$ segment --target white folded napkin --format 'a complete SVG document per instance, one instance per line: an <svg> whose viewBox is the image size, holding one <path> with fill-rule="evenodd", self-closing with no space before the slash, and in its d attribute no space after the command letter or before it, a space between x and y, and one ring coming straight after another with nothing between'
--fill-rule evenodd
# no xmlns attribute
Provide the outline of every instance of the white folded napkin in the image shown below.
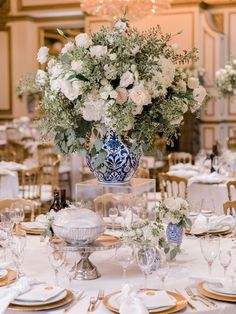
<svg viewBox="0 0 236 314"><path fill-rule="evenodd" d="M129 284L125 284L122 289L121 293L121 297L119 313L122 314L132 313L139 314L147 314L149 313L147 309L138 295L138 291L137 290L133 285Z"/></svg>
<svg viewBox="0 0 236 314"><path fill-rule="evenodd" d="M15 173L7 169L3 168L0 167L0 175L3 176L8 176L6 175L14 176L15 174Z"/></svg>
<svg viewBox="0 0 236 314"><path fill-rule="evenodd" d="M40 302L44 302L52 298L57 296L66 290L64 288L47 286L48 285L37 285L35 286L34 286L28 291L20 295L15 298L18 301L23 301Z"/></svg>
<svg viewBox="0 0 236 314"><path fill-rule="evenodd" d="M22 228L34 230L39 230L46 229L46 225L36 221L32 222L23 222L20 224L24 227Z"/></svg>
<svg viewBox="0 0 236 314"><path fill-rule="evenodd" d="M123 217L119 216L117 218L116 216L115 223L116 224L117 224L121 225L123 222ZM112 223L112 219L109 217L103 217L104 222L107 224L111 224Z"/></svg>
<svg viewBox="0 0 236 314"><path fill-rule="evenodd" d="M193 165L189 163L183 164L185 163L179 163L175 165L172 165L170 168L171 172L173 170L196 170L197 172L198 168L198 167Z"/></svg>
<svg viewBox="0 0 236 314"><path fill-rule="evenodd" d="M179 170L172 170L166 173L169 174L167 175L174 176L186 177L188 178L196 176L200 173L199 172L195 170L189 170L181 169Z"/></svg>
<svg viewBox="0 0 236 314"><path fill-rule="evenodd" d="M214 287L220 287L223 292L223 290L227 291L228 290L229 292L236 293L236 282L232 281L232 278L222 277L216 277L204 276L196 274L190 276L190 280L192 280L196 283L203 282L211 285Z"/></svg>
<svg viewBox="0 0 236 314"><path fill-rule="evenodd" d="M189 179L189 184L194 183L202 183L213 184L217 184L221 183L225 181L225 177L215 172L211 173L203 173L197 176L195 176Z"/></svg>
<svg viewBox="0 0 236 314"><path fill-rule="evenodd" d="M3 262L5 263L1 263L0 266L0 270L4 270L8 268L10 268L8 267L12 264L8 262Z"/></svg>
<svg viewBox="0 0 236 314"><path fill-rule="evenodd" d="M48 222L47 217L46 215L41 214L39 215L35 218L35 222L39 223L43 225L47 225Z"/></svg>
<svg viewBox="0 0 236 314"><path fill-rule="evenodd" d="M25 165L18 163L14 162L10 162L2 161L0 163L0 168L2 168L13 171L26 170L27 167Z"/></svg>
<svg viewBox="0 0 236 314"><path fill-rule="evenodd" d="M24 277L22 277L15 283L17 284L12 285L10 289L8 288L2 288L0 291L0 314L6 313L5 312L9 305L15 298L21 294L26 292L30 290L30 286L29 283L28 278Z"/></svg>
<svg viewBox="0 0 236 314"><path fill-rule="evenodd" d="M207 217L201 214L199 214L193 224L191 228L191 234L195 234L195 235L204 233L208 231L216 231L221 229L226 226L229 226L231 229L234 225L234 219L232 216L228 215L223 215L219 216L213 215L212 216L208 218L209 220L207 224Z"/></svg>

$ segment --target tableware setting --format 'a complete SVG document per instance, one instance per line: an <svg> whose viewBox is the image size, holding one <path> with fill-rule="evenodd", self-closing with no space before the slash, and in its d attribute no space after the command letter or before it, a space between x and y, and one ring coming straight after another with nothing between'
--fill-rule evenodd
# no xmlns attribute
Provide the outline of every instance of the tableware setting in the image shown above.
<svg viewBox="0 0 236 314"><path fill-rule="evenodd" d="M219 184L225 182L226 180L225 176L221 175L216 172L212 172L214 173L202 173L193 177L192 176L189 180L189 184L195 183L204 184Z"/></svg>
<svg viewBox="0 0 236 314"><path fill-rule="evenodd" d="M20 223L20 227L28 234L36 235L40 235L44 234L47 229L47 227L43 224L39 222L35 221L33 222L22 222Z"/></svg>

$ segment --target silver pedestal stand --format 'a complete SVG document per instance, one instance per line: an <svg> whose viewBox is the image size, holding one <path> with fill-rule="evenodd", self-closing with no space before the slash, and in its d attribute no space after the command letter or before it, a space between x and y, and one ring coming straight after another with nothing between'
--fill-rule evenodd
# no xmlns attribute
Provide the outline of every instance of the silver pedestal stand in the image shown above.
<svg viewBox="0 0 236 314"><path fill-rule="evenodd" d="M67 249L71 251L76 251L80 253L81 257L81 259L76 263L75 268L76 266L76 271L74 279L77 280L90 280L98 278L101 276L97 269L97 268L89 259L90 255L94 252L107 250L119 247L120 243L119 238L118 238L114 236L107 235L103 235L97 239L92 243L87 245L81 245L77 244L73 245L71 244L67 244Z"/></svg>

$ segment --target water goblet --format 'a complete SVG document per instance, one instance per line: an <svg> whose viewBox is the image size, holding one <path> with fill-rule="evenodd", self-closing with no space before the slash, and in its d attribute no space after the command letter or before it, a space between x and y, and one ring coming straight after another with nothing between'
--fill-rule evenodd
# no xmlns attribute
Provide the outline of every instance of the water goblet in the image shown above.
<svg viewBox="0 0 236 314"><path fill-rule="evenodd" d="M13 203L12 208L12 209L15 213L14 218L14 223L16 224L16 228L19 229L19 225L24 219L25 215L24 211L24 207L22 205L15 203Z"/></svg>
<svg viewBox="0 0 236 314"><path fill-rule="evenodd" d="M232 255L230 250L222 249L221 249L219 254L219 258L222 268L223 266L224 272L224 276L226 276L227 271L232 259Z"/></svg>
<svg viewBox="0 0 236 314"><path fill-rule="evenodd" d="M69 288L71 291L72 285L72 280L74 279L76 271L76 252L65 252L66 255L64 265L65 270L67 278L68 278L69 282Z"/></svg>
<svg viewBox="0 0 236 314"><path fill-rule="evenodd" d="M167 261L162 261L159 268L157 268L156 272L158 277L161 279L163 290L165 286L165 281L167 276L169 272L169 265Z"/></svg>
<svg viewBox="0 0 236 314"><path fill-rule="evenodd" d="M116 260L121 266L123 270L123 278L124 284L126 281L126 277L127 269L134 261L135 257L134 246L132 242L128 240L125 240L121 242L121 244L116 250L115 256Z"/></svg>
<svg viewBox="0 0 236 314"><path fill-rule="evenodd" d="M212 265L219 253L220 245L220 241L219 237L215 237L205 236L200 239L200 245L202 254L208 265L209 275L211 275L212 271Z"/></svg>
<svg viewBox="0 0 236 314"><path fill-rule="evenodd" d="M13 230L14 225L15 221L15 211L11 208L4 208L1 212L0 216L1 220L1 222L3 222L9 224L11 226L11 230Z"/></svg>
<svg viewBox="0 0 236 314"><path fill-rule="evenodd" d="M221 165L221 161L219 156L215 156L213 159L213 164L212 165L215 171L218 173Z"/></svg>
<svg viewBox="0 0 236 314"><path fill-rule="evenodd" d="M112 224L112 230L114 233L115 221L118 216L118 209L116 208L109 208L109 217L111 218Z"/></svg>
<svg viewBox="0 0 236 314"><path fill-rule="evenodd" d="M144 277L144 289L147 289L147 279L149 274L151 270L151 268L155 260L156 254L156 248L150 245L144 244L142 245L138 245L136 252L136 257L137 263L143 273Z"/></svg>
<svg viewBox="0 0 236 314"><path fill-rule="evenodd" d="M17 279L19 279L20 275L20 267L23 261L24 257L24 251L26 243L26 232L22 230L17 230L12 232L12 235L10 239L10 247L15 265L16 267L17 275Z"/></svg>
<svg viewBox="0 0 236 314"><path fill-rule="evenodd" d="M215 207L213 199L202 199L201 204L201 214L206 217L206 225L208 232L210 228L210 217L214 214L215 210Z"/></svg>
<svg viewBox="0 0 236 314"><path fill-rule="evenodd" d="M51 265L54 271L55 275L55 284L58 285L58 277L59 269L65 262L66 255L65 244L64 242L56 239L52 239L48 244L48 250L47 248L49 262Z"/></svg>

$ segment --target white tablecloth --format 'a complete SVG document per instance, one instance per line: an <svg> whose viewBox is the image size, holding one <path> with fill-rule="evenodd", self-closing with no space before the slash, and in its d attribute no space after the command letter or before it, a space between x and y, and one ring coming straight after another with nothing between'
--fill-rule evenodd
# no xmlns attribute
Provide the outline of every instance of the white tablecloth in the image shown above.
<svg viewBox="0 0 236 314"><path fill-rule="evenodd" d="M11 175L0 175L0 199L17 198L19 194L19 189L18 176L17 172L15 172Z"/></svg>
<svg viewBox="0 0 236 314"><path fill-rule="evenodd" d="M86 296L74 306L68 314L86 314L90 297L97 295L98 289L104 289L106 295L120 289L122 285L122 269L114 260L114 250L110 251L94 253L90 258L98 268L101 275L99 279L88 281L73 281L73 286L78 290L84 290ZM203 276L207 274L207 265L200 251L199 239L184 239L182 246L182 253L177 257L177 261L172 266L168 277L165 284L167 289L172 290L177 289L184 294L184 288L190 284L189 275L198 273ZM26 274L35 278L52 283L54 280L54 274L48 262L46 243L42 243L39 236L27 236L27 242L26 253L22 269ZM218 309L210 309L198 302L191 301L198 309L197 313L232 314L236 314L236 304L218 302ZM135 264L128 268L127 277L130 282L141 286L143 282L143 278L139 269ZM160 288L160 282L156 275L152 274L149 278L148 283L148 287L153 288ZM219 276L223 274L223 269L220 265L218 258L213 265L213 274ZM101 303L95 313L98 314L107 314L112 313ZM232 239L222 239L221 247L232 247ZM189 306L183 313L193 313ZM52 313L62 314L63 310L57 310ZM16 312L8 310L6 314L12 314ZM42 313L51 313L49 310ZM17 312L22 314L27 312Z"/></svg>

